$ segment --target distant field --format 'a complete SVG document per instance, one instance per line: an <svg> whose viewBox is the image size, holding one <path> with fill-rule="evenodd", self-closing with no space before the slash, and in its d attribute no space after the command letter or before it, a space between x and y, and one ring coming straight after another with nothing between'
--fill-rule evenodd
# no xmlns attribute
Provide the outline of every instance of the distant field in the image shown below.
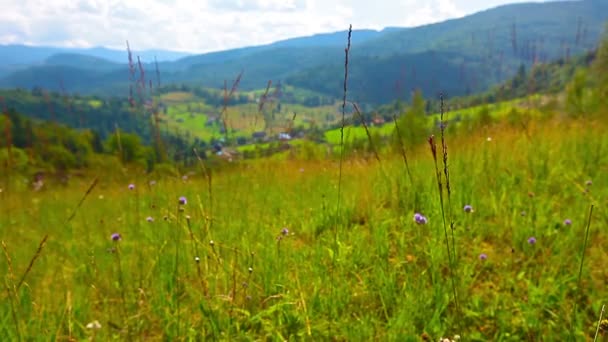
<svg viewBox="0 0 608 342"><path fill-rule="evenodd" d="M266 129L270 135L288 131L294 127L309 128L313 123L320 127L337 122L338 118L338 105L329 105L314 107L309 107L298 104L278 104L271 102L265 103L261 112L257 103L253 103L234 105L229 105L226 111L221 107L210 106L203 100L188 92L173 92L163 95L162 99L167 106L166 114L161 114L161 118L166 121L166 128L172 131L188 132L191 136L206 140L222 137L221 129L224 125L224 119L231 136L238 137L240 136L250 138L252 133ZM246 93L252 96L261 96L263 90ZM210 124L207 123L210 118L214 118Z"/></svg>
<svg viewBox="0 0 608 342"><path fill-rule="evenodd" d="M185 102L191 100L194 96L192 93L188 92L172 92L165 94L161 95L161 100L165 102Z"/></svg>

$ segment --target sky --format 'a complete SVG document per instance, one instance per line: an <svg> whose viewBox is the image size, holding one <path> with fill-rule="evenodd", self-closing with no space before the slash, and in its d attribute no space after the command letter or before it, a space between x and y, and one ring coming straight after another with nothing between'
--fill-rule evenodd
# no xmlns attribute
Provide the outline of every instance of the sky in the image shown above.
<svg viewBox="0 0 608 342"><path fill-rule="evenodd" d="M391 26L409 27L432 23L459 17L503 4L530 1L523 0L184 0L0 0L0 44L18 44L75 47L105 46L111 48L124 49L126 39L136 49L160 49L198 53L224 50L232 48L265 44L288 38L344 30L352 23L354 29L380 29Z"/></svg>

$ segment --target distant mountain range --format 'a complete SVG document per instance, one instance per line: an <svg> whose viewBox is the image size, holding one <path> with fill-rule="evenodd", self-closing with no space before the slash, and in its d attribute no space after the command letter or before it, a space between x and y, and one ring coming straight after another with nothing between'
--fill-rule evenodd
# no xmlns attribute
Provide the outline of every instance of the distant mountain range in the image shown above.
<svg viewBox="0 0 608 342"><path fill-rule="evenodd" d="M413 28L388 28L381 31L367 30L355 30L352 34L351 57L349 63L349 98L361 102L376 104L385 103L397 97L407 97L413 88L421 88L426 95L433 95L441 91L454 96L485 89L513 75L522 63L529 67L535 63L573 56L595 48L608 17L608 0L583 0L514 4L502 6L457 19ZM147 78L154 77L153 54L158 58L162 84L174 83L219 88L227 81L229 85L242 70L243 76L239 85L240 89L264 88L268 80L277 81L339 97L342 91L346 31L283 40L271 44L189 56L164 50L133 54L142 56ZM129 75L126 52L105 49L69 50L15 46L0 46L0 87L43 88L57 91L62 83L68 92L86 94L113 95L128 95Z"/></svg>
<svg viewBox="0 0 608 342"><path fill-rule="evenodd" d="M125 64L127 60L126 45L124 50L109 49L104 47L82 48L70 48L21 45L12 44L10 45L0 45L0 76L29 67L70 63L73 61L69 57L75 58L76 62L84 60L85 56L91 61L102 62L109 65L108 62L116 64ZM155 57L158 61L173 61L190 55L189 53L163 50L146 50L142 51L133 51L134 56L138 55L144 60L153 61Z"/></svg>

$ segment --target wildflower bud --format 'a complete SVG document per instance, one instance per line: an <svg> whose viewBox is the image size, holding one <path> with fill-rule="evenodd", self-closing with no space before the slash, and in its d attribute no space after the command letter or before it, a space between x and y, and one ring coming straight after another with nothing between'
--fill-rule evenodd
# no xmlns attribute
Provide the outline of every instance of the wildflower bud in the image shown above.
<svg viewBox="0 0 608 342"><path fill-rule="evenodd" d="M87 324L86 327L88 329L92 329L96 330L101 329L101 323L100 325L99 321L95 320Z"/></svg>
<svg viewBox="0 0 608 342"><path fill-rule="evenodd" d="M197 256L194 258L196 263L199 263L200 262L200 258Z"/></svg>
<svg viewBox="0 0 608 342"><path fill-rule="evenodd" d="M248 270L250 274L253 272L253 268L251 267L249 267Z"/></svg>

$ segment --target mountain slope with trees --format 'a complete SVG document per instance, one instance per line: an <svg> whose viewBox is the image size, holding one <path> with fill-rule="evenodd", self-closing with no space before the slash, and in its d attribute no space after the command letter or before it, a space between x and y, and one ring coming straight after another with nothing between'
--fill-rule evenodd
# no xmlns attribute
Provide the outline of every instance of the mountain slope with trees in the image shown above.
<svg viewBox="0 0 608 342"><path fill-rule="evenodd" d="M378 32L368 30L354 31L351 54L351 94L354 99L372 104L380 104L409 94L412 88L419 88L426 94L446 92L453 96L482 91L516 74L521 64L529 68L535 64L561 58L565 59L594 49L608 16L608 2L599 0L583 0L514 4L502 6L457 19L440 23L405 29L393 28ZM344 47L346 43L346 31L292 39L263 46L244 48L186 57L176 61L158 63L162 83L222 88L226 80L229 84L243 71L238 89L249 90L263 88L269 80L280 81L338 98L342 91ZM57 90L61 88L59 78L69 92L104 95L126 95L129 76L126 52L122 67L106 63L87 62L86 58L74 58L62 64L62 56L51 58L52 63L25 69L0 78L0 86L5 88L16 87L26 88L41 87ZM149 80L155 72L156 65L145 62L142 66Z"/></svg>

